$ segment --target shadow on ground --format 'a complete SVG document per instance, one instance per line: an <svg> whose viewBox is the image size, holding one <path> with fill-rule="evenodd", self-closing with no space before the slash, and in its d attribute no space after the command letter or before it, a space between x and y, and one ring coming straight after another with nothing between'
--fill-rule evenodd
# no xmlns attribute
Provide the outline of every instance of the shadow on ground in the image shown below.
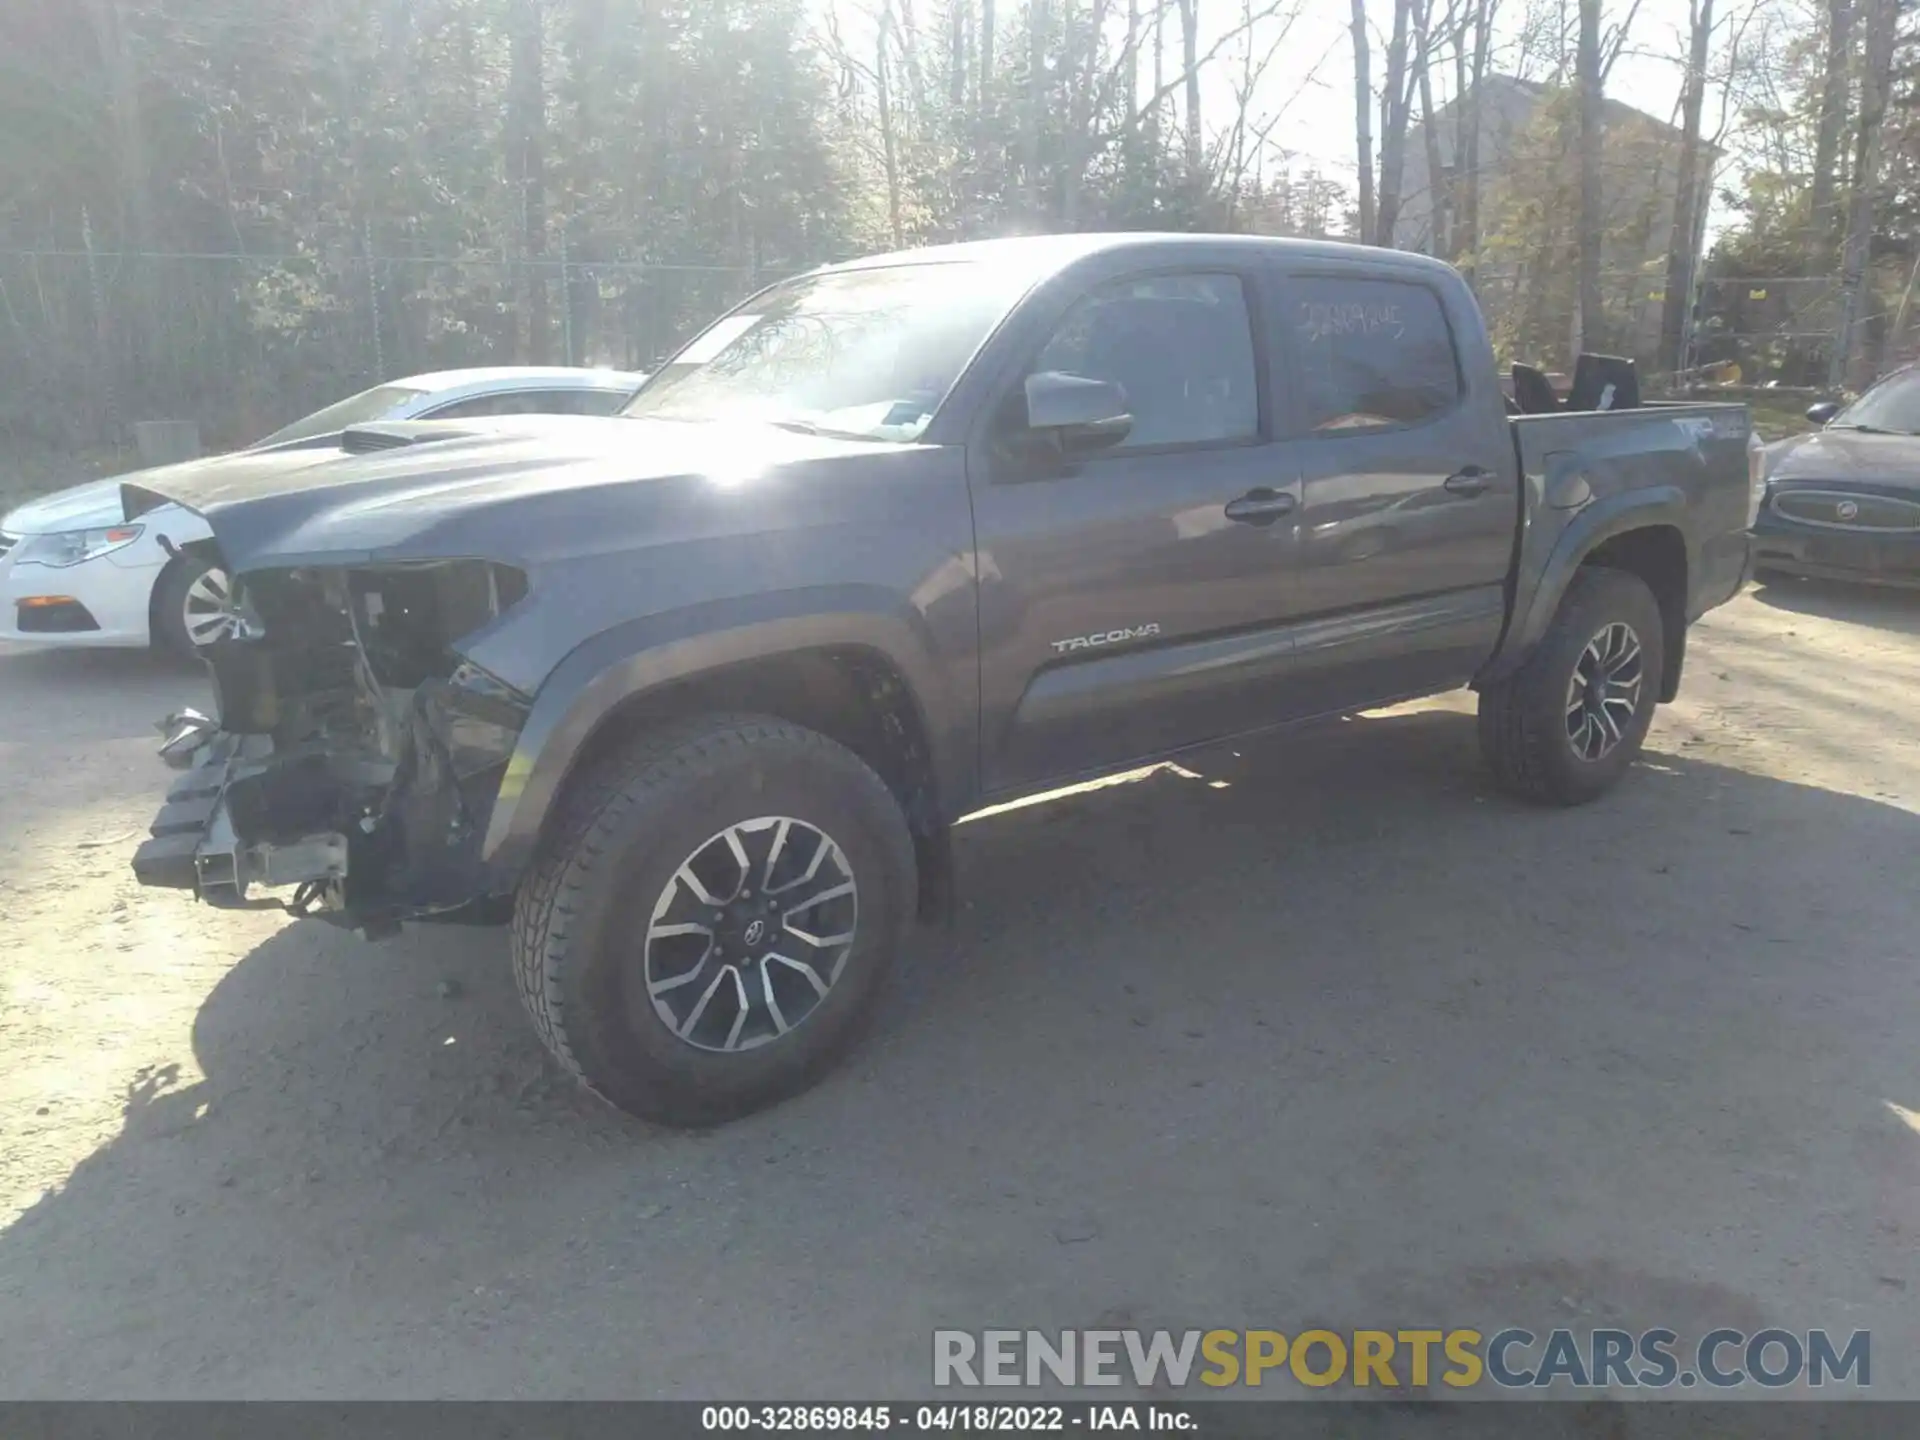
<svg viewBox="0 0 1920 1440"><path fill-rule="evenodd" d="M167 713L184 705L207 706L209 689L205 666L148 650L35 650L0 643L0 742L26 742L52 737L79 742L156 735L156 723Z"/></svg>
<svg viewBox="0 0 1920 1440"><path fill-rule="evenodd" d="M951 932L923 934L871 1038L843 1069L799 1101L710 1134L663 1132L613 1114L556 1076L518 1011L499 934L423 927L376 947L310 924L277 931L209 994L193 1032L201 1084L160 1066L128 1075L124 1130L0 1238L0 1341L11 1394L814 1397L925 1393L934 1326L1592 1327L1874 1327L1877 1394L1912 1393L1920 1138L1887 1101L1920 1111L1911 878L1920 820L1902 809L1656 753L1607 802L1570 813L1530 810L1491 796L1479 782L1468 716L1432 711L1347 723L962 827L963 909Z"/></svg>
<svg viewBox="0 0 1920 1440"><path fill-rule="evenodd" d="M1769 575L1759 582L1751 594L1762 604L1787 612L1868 625L1906 635L1920 635L1920 590L1859 584L1851 585L1836 581Z"/></svg>

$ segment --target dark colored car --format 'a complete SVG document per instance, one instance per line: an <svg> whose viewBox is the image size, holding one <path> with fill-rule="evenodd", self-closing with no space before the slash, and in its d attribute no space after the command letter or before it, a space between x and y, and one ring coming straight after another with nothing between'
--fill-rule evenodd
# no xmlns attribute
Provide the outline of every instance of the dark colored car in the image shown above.
<svg viewBox="0 0 1920 1440"><path fill-rule="evenodd" d="M1808 418L1825 423L1819 431L1782 441L1762 451L1766 496L1753 530L1756 571L1920 587L1920 366L1889 373L1844 409L1831 404L1812 407Z"/></svg>
<svg viewBox="0 0 1920 1440"><path fill-rule="evenodd" d="M618 418L382 429L384 450L288 463L239 458L168 476L167 495L205 517L238 587L234 634L209 650L221 714L185 720L166 748L188 765L133 863L140 878L224 905L274 904L378 933L421 918L511 918L513 964L534 1023L559 1060L614 1104L680 1124L734 1116L808 1085L849 1046L912 922L948 902L948 828L976 808L1261 730L1472 684L1486 759L1508 790L1555 805L1591 801L1618 780L1680 682L1688 623L1743 583L1752 503L1743 407L1705 404L1509 417L1480 316L1461 277L1433 260L1373 249L1252 238L1132 235L1031 238L885 256L819 271L760 293L678 352ZM160 503L135 487L129 511Z"/></svg>

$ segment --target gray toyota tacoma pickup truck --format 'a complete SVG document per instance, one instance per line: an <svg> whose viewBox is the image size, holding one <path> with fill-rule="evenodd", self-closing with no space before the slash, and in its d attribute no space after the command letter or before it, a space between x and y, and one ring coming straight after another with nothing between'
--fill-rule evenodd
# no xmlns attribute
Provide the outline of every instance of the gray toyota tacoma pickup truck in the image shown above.
<svg viewBox="0 0 1920 1440"><path fill-rule="evenodd" d="M1125 235L1020 238L860 260L769 287L693 339L615 416L398 424L347 432L338 449L217 459L124 492L130 519L172 501L206 518L211 556L236 578L231 634L208 650L218 718L183 715L163 748L183 774L133 862L140 879L226 906L277 905L376 934L425 918L510 922L512 962L535 1025L561 1063L615 1105L676 1124L710 1124L795 1093L846 1051L911 925L949 902L949 827L973 809L1254 732L1471 685L1491 774L1512 793L1556 805L1592 800L1619 779L1680 682L1688 624L1743 584L1754 495L1745 410L1727 404L1513 415L1470 290L1451 268L1410 254L1265 238Z"/></svg>

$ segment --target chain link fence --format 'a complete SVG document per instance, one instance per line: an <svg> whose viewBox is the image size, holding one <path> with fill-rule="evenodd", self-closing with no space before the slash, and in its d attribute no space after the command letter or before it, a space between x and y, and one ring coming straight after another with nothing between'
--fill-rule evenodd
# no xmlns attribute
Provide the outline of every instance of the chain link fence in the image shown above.
<svg viewBox="0 0 1920 1440"><path fill-rule="evenodd" d="M1843 287L1838 276L1788 278L1724 276L1704 278L1699 285L1690 330L1690 347L1682 368L1716 375L1739 385L1812 390L1824 389L1842 321ZM1869 326L1879 316L1862 317ZM1861 341L1871 343L1874 337L1863 334Z"/></svg>
<svg viewBox="0 0 1920 1440"><path fill-rule="evenodd" d="M699 327L767 282L791 272L744 267L486 258L367 257L350 253L301 255L149 254L46 250L0 250L0 443L65 450L125 444L132 425L144 420L191 420L209 449L240 445L361 388L405 375L463 366L546 363L644 369Z"/></svg>
<svg viewBox="0 0 1920 1440"><path fill-rule="evenodd" d="M1720 276L1701 279L1684 326L1680 371L1699 382L1754 387L1824 388L1842 317L1842 284L1835 275L1791 278ZM1496 344L1515 358L1553 363L1571 354L1576 293L1572 274L1535 277L1522 271L1487 269L1475 276L1475 289ZM1664 267L1649 266L1642 270L1610 270L1602 273L1602 300L1608 330L1600 343L1638 359L1643 374L1659 376L1666 291ZM1885 351L1886 316L1872 307L1862 319L1861 341L1877 355Z"/></svg>

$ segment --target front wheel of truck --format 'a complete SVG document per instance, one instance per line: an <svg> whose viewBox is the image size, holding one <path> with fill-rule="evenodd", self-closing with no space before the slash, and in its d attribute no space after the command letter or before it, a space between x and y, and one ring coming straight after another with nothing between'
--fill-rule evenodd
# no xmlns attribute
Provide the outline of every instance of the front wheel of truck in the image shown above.
<svg viewBox="0 0 1920 1440"><path fill-rule="evenodd" d="M1593 800L1615 785L1638 754L1651 723L1663 671L1664 621L1654 594L1636 574L1595 565L1577 572L1546 635L1517 672L1481 690L1477 728L1482 752L1498 783L1513 794L1540 803L1569 806Z"/></svg>
<svg viewBox="0 0 1920 1440"><path fill-rule="evenodd" d="M560 1062L601 1097L636 1115L681 1127L715 1124L776 1102L811 1085L852 1046L915 914L915 851L902 810L885 783L858 757L822 734L764 716L703 717L648 734L579 779L516 900L511 949L519 987L539 1033Z"/></svg>

